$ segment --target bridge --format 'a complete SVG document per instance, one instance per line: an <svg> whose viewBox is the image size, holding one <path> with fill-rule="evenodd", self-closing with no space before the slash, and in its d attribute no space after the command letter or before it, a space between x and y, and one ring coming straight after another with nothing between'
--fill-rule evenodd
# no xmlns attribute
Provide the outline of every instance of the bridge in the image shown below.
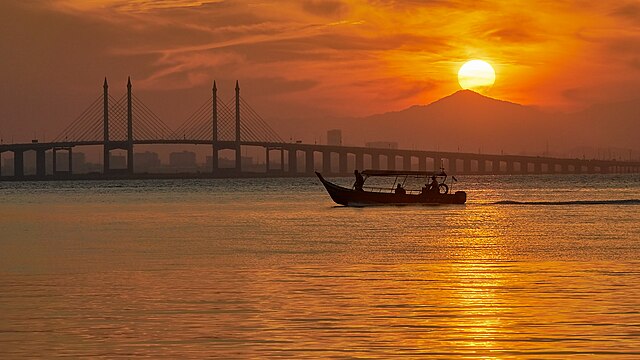
<svg viewBox="0 0 640 360"><path fill-rule="evenodd" d="M209 146L211 151L211 168L205 173L178 175L197 177L309 176L318 170L328 175L347 176L355 169L434 170L444 166L448 173L461 174L636 173L640 172L640 162L626 161L574 159L532 156L484 154L326 145L284 141L240 95L239 82L235 87L235 97L228 103L218 98L215 80L210 98L190 115L181 126L174 130L168 126L132 92L132 84L129 77L126 93L119 98L111 97L106 77L102 93L51 142L39 142L35 140L30 143L0 144L0 162L4 152L13 153L13 175L2 174L0 165L0 180L45 180L68 179L156 178L169 177L169 174L135 173L134 168L134 146L139 145L183 144ZM76 175L73 170L73 150L83 146L102 146L102 172ZM266 161L265 172L243 170L241 151L244 146L263 148ZM115 169L110 166L110 155L113 150L126 150L126 169ZM235 155L235 168L220 168L218 153L223 150L231 150ZM35 152L35 174L25 174L24 154L30 151ZM65 170L59 170L56 161L60 152L68 153L68 164ZM280 158L279 167L271 168L270 156L274 151ZM47 172L48 153L53 171Z"/></svg>

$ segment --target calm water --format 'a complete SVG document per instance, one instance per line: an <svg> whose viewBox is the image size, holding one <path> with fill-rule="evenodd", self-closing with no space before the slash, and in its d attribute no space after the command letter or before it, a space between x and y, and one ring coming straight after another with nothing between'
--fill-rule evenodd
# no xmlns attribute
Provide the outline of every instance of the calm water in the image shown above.
<svg viewBox="0 0 640 360"><path fill-rule="evenodd" d="M462 177L454 190L468 190L469 200L467 206L336 208L316 179L20 183L0 183L0 358L46 357L251 358L389 358L393 356L495 358L640 357L640 175L592 175L586 176ZM527 204L497 203L516 200ZM577 200L583 203L551 204ZM335 179L348 184L352 179Z"/></svg>

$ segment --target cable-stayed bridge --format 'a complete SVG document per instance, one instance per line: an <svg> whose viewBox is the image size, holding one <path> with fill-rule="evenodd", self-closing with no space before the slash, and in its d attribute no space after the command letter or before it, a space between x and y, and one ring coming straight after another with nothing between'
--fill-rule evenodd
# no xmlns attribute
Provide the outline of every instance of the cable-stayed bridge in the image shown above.
<svg viewBox="0 0 640 360"><path fill-rule="evenodd" d="M192 174L201 177L289 176L309 176L317 170L330 175L349 175L354 168L413 170L434 170L444 166L451 174L531 174L554 173L615 173L640 172L640 162L604 160L568 159L547 157L411 150L293 143L284 141L240 94L240 87L236 81L235 97L226 103L217 94L217 87L214 81L211 97L197 109L175 130L168 126L133 93L130 78L127 84L127 92L118 99L110 95L106 77L102 93L51 142L37 142L14 144L0 144L0 160L5 152L13 153L13 174L0 174L0 180L32 180L82 178L135 178L166 177L167 174L139 174L134 171L134 146L140 145L178 144L211 146L211 166L208 173ZM91 174L73 174L72 151L83 146L102 146L102 172ZM241 152L246 146L264 148L267 168L262 172L243 170ZM126 169L113 169L110 164L111 152L118 149L126 151ZM219 153L223 150L232 150L235 155L235 167L231 169L219 167ZM24 154L31 151L35 153L35 174L25 175ZM59 152L68 152L68 166L63 172L57 168L56 160ZM270 154L276 151L280 157L279 168L270 168ZM47 171L47 158L51 159L52 171Z"/></svg>

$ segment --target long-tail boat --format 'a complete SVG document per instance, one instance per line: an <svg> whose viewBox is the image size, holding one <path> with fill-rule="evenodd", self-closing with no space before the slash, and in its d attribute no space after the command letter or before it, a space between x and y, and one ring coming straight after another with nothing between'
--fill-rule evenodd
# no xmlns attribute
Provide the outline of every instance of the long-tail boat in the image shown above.
<svg viewBox="0 0 640 360"><path fill-rule="evenodd" d="M350 189L327 181L318 171L316 174L335 203L346 206L396 205L421 204L464 204L466 200L466 192L462 191L450 192L447 183L447 175L443 170L435 172L423 171L368 170L364 170L360 173L362 177L360 183L356 182ZM364 182L371 177L378 177L395 178L390 187L378 187L364 186ZM408 179L417 179L409 182L422 184L424 179L425 185L418 189L404 189ZM356 179L358 179L358 174L356 169ZM453 176L452 181L458 181ZM427 184L430 178L432 183Z"/></svg>

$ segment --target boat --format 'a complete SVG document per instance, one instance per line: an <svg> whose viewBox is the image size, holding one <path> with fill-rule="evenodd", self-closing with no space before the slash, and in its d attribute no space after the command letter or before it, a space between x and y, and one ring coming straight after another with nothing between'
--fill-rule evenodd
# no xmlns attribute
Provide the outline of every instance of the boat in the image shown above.
<svg viewBox="0 0 640 360"><path fill-rule="evenodd" d="M465 191L457 191L451 194L447 182L447 174L442 170L434 172L424 171L369 170L361 171L362 179L357 189L355 184L350 189L333 183L325 179L320 172L315 172L334 202L340 205L349 206L392 205L405 205L416 204L427 205L450 204L465 204L467 196ZM391 187L378 187L364 186L364 182L371 177L395 178ZM413 178L421 183L436 178L438 187L426 185L419 189L404 189L409 178ZM458 181L453 176L452 181Z"/></svg>

